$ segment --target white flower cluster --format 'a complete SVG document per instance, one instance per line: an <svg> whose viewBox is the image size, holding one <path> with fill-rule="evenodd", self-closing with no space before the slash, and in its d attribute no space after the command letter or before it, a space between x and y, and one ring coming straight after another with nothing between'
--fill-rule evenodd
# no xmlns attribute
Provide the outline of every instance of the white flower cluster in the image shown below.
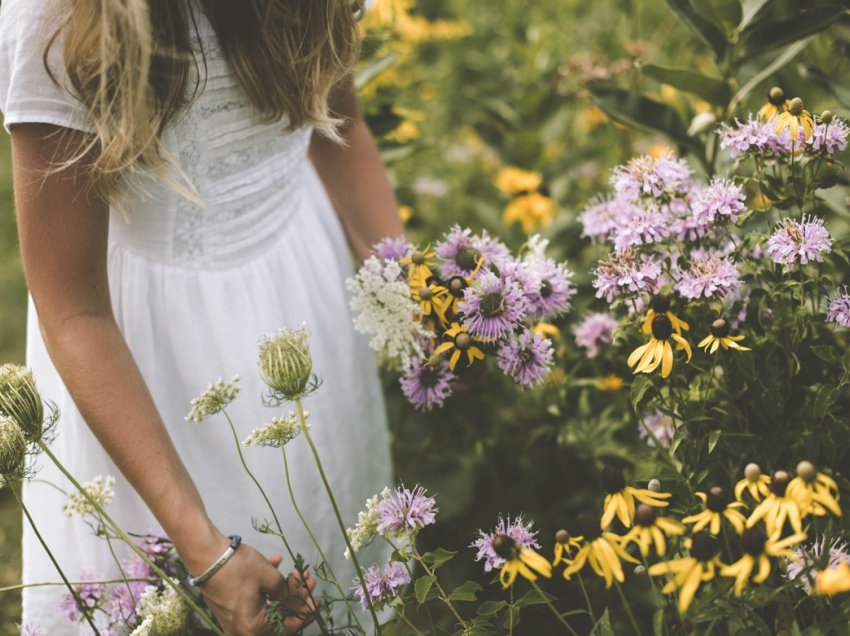
<svg viewBox="0 0 850 636"><path fill-rule="evenodd" d="M248 446L256 446L280 448L297 437L301 431L299 419L295 412L291 412L283 418L274 417L271 422L262 428L254 429L250 435L243 441L243 445ZM309 428L307 420L309 413L305 411L304 416L305 426Z"/></svg>
<svg viewBox="0 0 850 636"><path fill-rule="evenodd" d="M412 298L401 267L396 261L385 261L373 255L364 264L355 277L349 278L345 284L352 293L350 305L356 316L354 324L357 331L369 335L371 348L381 353L388 365L399 368L406 368L414 358L421 358L423 353L416 336L428 337L428 333L417 320L421 314L420 308Z"/></svg>
<svg viewBox="0 0 850 636"><path fill-rule="evenodd" d="M185 420L199 423L208 417L220 412L236 398L241 388L238 383L240 379L238 374L229 382L224 382L221 378L209 386L205 392L191 401L192 408Z"/></svg>
<svg viewBox="0 0 850 636"><path fill-rule="evenodd" d="M389 488L385 487L380 494L369 498L366 502L366 510L358 512L358 521L354 528L348 528L346 532L348 536L352 547L355 553L370 543L378 533L379 514L378 509L380 501L386 500L390 496L391 492ZM350 553L347 548L344 554L346 558L350 558Z"/></svg>
<svg viewBox="0 0 850 636"><path fill-rule="evenodd" d="M524 253L523 257L523 261L530 264L546 260L546 251L550 241L544 238L539 234L531 235L523 248Z"/></svg>
<svg viewBox="0 0 850 636"><path fill-rule="evenodd" d="M82 487L85 493L77 492L71 494L68 502L63 506L63 510L68 517L75 515L83 517L94 512L97 507L105 507L111 502L115 494L112 487L116 482L115 477L107 476L105 480L100 474L92 480L83 484Z"/></svg>
<svg viewBox="0 0 850 636"><path fill-rule="evenodd" d="M143 591L140 600L139 616L143 621L129 636L174 636L185 632L189 614L188 609L176 591L168 585L161 592L154 586L149 586Z"/></svg>

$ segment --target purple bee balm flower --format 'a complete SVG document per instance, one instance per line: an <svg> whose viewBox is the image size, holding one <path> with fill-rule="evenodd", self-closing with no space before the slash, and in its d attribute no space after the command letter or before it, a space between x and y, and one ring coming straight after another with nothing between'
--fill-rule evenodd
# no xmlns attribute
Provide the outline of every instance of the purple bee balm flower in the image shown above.
<svg viewBox="0 0 850 636"><path fill-rule="evenodd" d="M827 320L843 327L850 327L850 296L846 286L842 290L838 290L833 298L830 299L828 309Z"/></svg>
<svg viewBox="0 0 850 636"><path fill-rule="evenodd" d="M661 242L670 235L670 218L657 206L652 205L645 208L639 208L632 210L630 216L622 218L613 234L614 245L616 252L622 252L624 249Z"/></svg>
<svg viewBox="0 0 850 636"><path fill-rule="evenodd" d="M693 224L700 236L704 236L708 229L720 222L736 222L739 214L746 210L745 201L746 197L741 188L728 179L714 179L709 186L697 192L693 199L692 208Z"/></svg>
<svg viewBox="0 0 850 636"><path fill-rule="evenodd" d="M470 229L463 229L458 225L454 225L443 241L436 244L434 250L440 261L439 268L441 277L446 280L455 276L468 277L475 271L478 266L479 261L483 256L485 264L493 264L499 267L506 261L511 259L508 248L497 239L491 237L484 231L481 236L473 235Z"/></svg>
<svg viewBox="0 0 850 636"><path fill-rule="evenodd" d="M464 290L464 296L457 307L464 316L464 323L472 335L488 340L495 340L514 330L528 314L529 303L518 283L512 280L504 280L489 271L482 273L473 281L473 285Z"/></svg>
<svg viewBox="0 0 850 636"><path fill-rule="evenodd" d="M393 260L397 261L410 256L413 250L413 246L402 236L395 238L387 237L374 245L372 249L373 253L385 260Z"/></svg>
<svg viewBox="0 0 850 636"><path fill-rule="evenodd" d="M811 150L815 152L822 152L829 155L845 150L848 144L848 134L850 134L850 130L844 120L835 118L829 125L821 123L815 125L812 135L808 141Z"/></svg>
<svg viewBox="0 0 850 636"><path fill-rule="evenodd" d="M691 171L685 160L676 158L669 153L657 158L647 155L632 159L626 165L615 168L611 181L618 196L627 201L635 201L642 197L661 199L688 193L691 186L690 181Z"/></svg>
<svg viewBox="0 0 850 636"><path fill-rule="evenodd" d="M20 636L47 636L47 630L39 626L35 625L28 624L24 624L19 626L20 632Z"/></svg>
<svg viewBox="0 0 850 636"><path fill-rule="evenodd" d="M523 516L519 515L513 521L509 518L499 518L498 524L493 532L489 533L479 530L479 537L469 546L477 549L476 561L484 560L485 573L504 566L505 560L496 553L493 544L495 537L499 535L506 535L515 541L520 548L531 549L537 549L541 548L536 539L537 531L532 530L533 522L524 523Z"/></svg>
<svg viewBox="0 0 850 636"><path fill-rule="evenodd" d="M415 407L422 410L430 410L434 407L442 407L444 402L452 393L452 384L455 378L449 367L448 362L442 359L438 361L416 360L406 368L400 380L402 392Z"/></svg>
<svg viewBox="0 0 850 636"><path fill-rule="evenodd" d="M804 265L812 261L823 262L823 256L830 253L832 240L821 218L804 216L798 221L787 218L782 221L775 232L767 242L767 252L771 259L776 263L788 266L798 263Z"/></svg>
<svg viewBox="0 0 850 636"><path fill-rule="evenodd" d="M528 300L539 295L541 290L542 281L535 263L525 261L521 259L512 259L507 261L499 268L501 276L504 281L512 281L518 284L522 292Z"/></svg>
<svg viewBox="0 0 850 636"><path fill-rule="evenodd" d="M570 302L575 292L571 282L573 275L563 264L559 264L550 258L537 261L534 261L528 265L539 285L526 294L529 305L528 311L536 320L549 320L557 317L567 312L570 307Z"/></svg>
<svg viewBox="0 0 850 636"><path fill-rule="evenodd" d="M612 302L614 298L637 293L656 293L661 287L662 268L654 256L642 257L628 249L616 255L612 255L608 260L600 261L595 272L596 277L592 286L597 289L596 298L605 298L608 303Z"/></svg>
<svg viewBox="0 0 850 636"><path fill-rule="evenodd" d="M788 128L777 133L775 119L763 121L751 115L747 122L735 121L735 126L724 125L719 133L721 140L721 147L730 149L730 153L734 159L749 154L757 154L765 156L788 156L794 147L801 148L804 141L804 132L800 131L801 137L795 145Z"/></svg>
<svg viewBox="0 0 850 636"><path fill-rule="evenodd" d="M66 594L60 602L59 608L60 612L68 621L76 622L84 618L83 610L89 611L90 615L95 608L99 606L106 591L106 585L94 581L103 580L103 575L90 571L83 570L80 575L81 584L73 586L83 606L80 606L72 594Z"/></svg>
<svg viewBox="0 0 850 636"><path fill-rule="evenodd" d="M643 417L643 424L638 431L639 436L649 447L655 447L657 442L663 448L669 448L672 443L673 437L676 431L676 425L671 417L656 411Z"/></svg>
<svg viewBox="0 0 850 636"><path fill-rule="evenodd" d="M683 297L693 300L701 298L720 298L728 296L734 296L740 288L740 280L737 268L731 261L711 253L702 255L697 254L692 258L689 269L681 275L674 289Z"/></svg>
<svg viewBox="0 0 850 636"><path fill-rule="evenodd" d="M379 503L377 509L379 516L377 529L380 534L392 536L415 533L427 526L435 523L437 510L434 498L427 496L424 488L418 486L412 490L400 487Z"/></svg>
<svg viewBox="0 0 850 636"><path fill-rule="evenodd" d="M500 347L498 351L498 367L522 387L529 387L542 382L543 378L549 373L554 356L551 341L526 329L521 335L512 334Z"/></svg>
<svg viewBox="0 0 850 636"><path fill-rule="evenodd" d="M410 576L405 566L401 563L393 561L386 566L383 572L378 566L374 565L368 568L363 572L366 589L369 596L368 601L359 579L354 579L352 588L364 611L369 607L369 599L377 609L381 608L398 595L404 587L410 583Z"/></svg>
<svg viewBox="0 0 850 636"><path fill-rule="evenodd" d="M631 218L640 208L631 203L615 198L597 198L591 202L579 216L578 220L583 226L582 237L590 238L594 241L605 241L609 239L625 218Z"/></svg>
<svg viewBox="0 0 850 636"><path fill-rule="evenodd" d="M587 349L589 357L594 357L600 353L612 340L614 330L618 327L618 322L611 313L594 313L586 316L584 320L574 328L575 338L576 344Z"/></svg>
<svg viewBox="0 0 850 636"><path fill-rule="evenodd" d="M787 578L792 581L797 581L806 591L811 592L814 582L814 576L817 570L824 568L823 557L828 554L826 568L833 568L843 563L850 564L850 556L847 543L836 538L828 546L825 535L820 535L808 549L798 545L793 555L787 562L785 572Z"/></svg>

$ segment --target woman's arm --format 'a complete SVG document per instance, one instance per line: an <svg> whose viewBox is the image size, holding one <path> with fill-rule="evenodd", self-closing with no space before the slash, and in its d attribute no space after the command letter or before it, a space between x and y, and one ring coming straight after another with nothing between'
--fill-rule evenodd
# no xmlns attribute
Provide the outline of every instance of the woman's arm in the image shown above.
<svg viewBox="0 0 850 636"><path fill-rule="evenodd" d="M27 124L12 127L12 142L15 194L22 258L27 281L38 312L41 331L49 354L81 414L119 469L154 513L191 573L200 574L220 556L229 542L208 518L199 494L170 439L146 385L113 316L107 274L108 205L90 197L84 165L77 164L45 177L47 168L70 157L80 134L47 125ZM242 634L264 633L264 595L277 599L289 590L278 569L250 548L242 548L202 589L226 631Z"/></svg>
<svg viewBox="0 0 850 636"><path fill-rule="evenodd" d="M398 206L375 141L359 110L353 79L349 77L333 90L331 107L335 115L345 119L346 123L341 132L347 144L342 146L317 134L313 135L310 150L310 157L335 207L351 246L357 256L362 259L367 257L373 244L387 236L394 237L401 236L405 232L398 213Z"/></svg>

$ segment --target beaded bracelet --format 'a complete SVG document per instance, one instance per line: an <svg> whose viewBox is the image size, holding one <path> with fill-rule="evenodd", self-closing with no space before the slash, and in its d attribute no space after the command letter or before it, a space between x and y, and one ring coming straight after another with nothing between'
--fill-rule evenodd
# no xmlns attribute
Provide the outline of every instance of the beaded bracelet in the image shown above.
<svg viewBox="0 0 850 636"><path fill-rule="evenodd" d="M189 575L187 580L190 585L194 587L198 587L207 581L211 577L232 557L239 546L242 540L239 535L229 535L230 544L223 554L204 572L197 577Z"/></svg>

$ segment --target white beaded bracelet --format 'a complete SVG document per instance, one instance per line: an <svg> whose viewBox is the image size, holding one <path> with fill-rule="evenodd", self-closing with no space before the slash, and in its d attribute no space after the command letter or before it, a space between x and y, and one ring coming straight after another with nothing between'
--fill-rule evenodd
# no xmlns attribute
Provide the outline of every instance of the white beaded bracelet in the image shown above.
<svg viewBox="0 0 850 636"><path fill-rule="evenodd" d="M189 575L187 580L190 585L194 587L198 587L207 581L211 577L234 555L242 540L239 535L232 535L227 537L232 541L225 551L207 570L197 577Z"/></svg>

